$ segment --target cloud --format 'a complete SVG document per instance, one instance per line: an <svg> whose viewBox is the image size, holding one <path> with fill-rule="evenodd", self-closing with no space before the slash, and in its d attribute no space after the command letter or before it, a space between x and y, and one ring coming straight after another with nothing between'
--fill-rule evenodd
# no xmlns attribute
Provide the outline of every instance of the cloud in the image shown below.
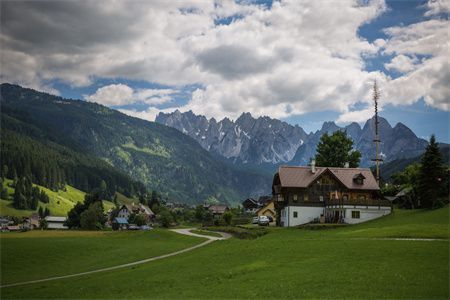
<svg viewBox="0 0 450 300"><path fill-rule="evenodd" d="M135 109L117 109L121 112L127 115L138 118L150 121L154 121L157 115L161 112L170 113L176 110L174 109L176 108L162 109L163 110L153 107L149 107L148 109L140 111Z"/></svg>
<svg viewBox="0 0 450 300"><path fill-rule="evenodd" d="M141 89L135 90L124 84L112 84L99 88L93 95L85 95L85 100L92 102L96 102L108 106L121 106L133 104L139 102L154 105L162 104L168 102L172 99L170 95L177 92L171 89Z"/></svg>
<svg viewBox="0 0 450 300"><path fill-rule="evenodd" d="M345 112L346 113L341 114L336 121L336 123L341 124L347 124L353 122L361 123L365 122L372 117L374 113L374 109L372 107L361 110Z"/></svg>
<svg viewBox="0 0 450 300"><path fill-rule="evenodd" d="M450 2L447 0L430 0L427 4L426 6L428 10L425 14L425 16L430 16L442 14L446 14L450 13Z"/></svg>
<svg viewBox="0 0 450 300"><path fill-rule="evenodd" d="M394 68L405 74L393 80L387 82L383 92L384 98L397 105L402 105L411 104L423 98L428 105L444 110L450 110L450 71L448 59L448 51L450 44L448 36L449 21L444 19L432 19L406 26L399 26L386 29L384 30L389 37L383 46L382 50L384 54L394 55L393 59L385 65L389 68ZM422 57L418 60L416 57Z"/></svg>
<svg viewBox="0 0 450 300"><path fill-rule="evenodd" d="M443 109L448 109L448 90L445 85L449 77L449 69L444 60L449 41L444 29L448 27L448 20L439 18L447 9L446 1L430 1L427 6L427 14L431 19L415 24L386 29L387 38L371 42L361 37L358 31L364 25L373 21L388 9L383 0L358 1L354 0L324 1L276 1L269 7L246 1L236 3L232 1L118 1L91 0L81 1L68 0L56 2L36 1L7 1L2 4L2 31L0 35L2 46L2 80L43 88L55 80L77 87L90 85L98 78L117 78L144 81L172 87L164 90L135 89L123 84L102 87L93 94L85 96L87 100L118 107L139 102L151 106L145 111L121 110L126 113L148 119L153 119L159 105L171 101L173 95L187 85L199 86L185 104L178 108L182 111L192 110L196 113L219 119L225 117L236 118L245 110L256 116L265 115L281 118L324 110L333 110L341 113L341 120L359 119L358 114L349 110L356 103L370 103L370 84L377 78L382 88L382 101L397 104L412 103L423 97L428 104ZM394 79L381 72L367 72L365 59L380 54L394 56L384 67L400 72L400 76Z"/></svg>
<svg viewBox="0 0 450 300"><path fill-rule="evenodd" d="M396 70L403 73L406 73L416 69L418 61L419 60L415 57L410 57L402 54L397 56L396 56L388 63L384 64L385 68L389 70Z"/></svg>

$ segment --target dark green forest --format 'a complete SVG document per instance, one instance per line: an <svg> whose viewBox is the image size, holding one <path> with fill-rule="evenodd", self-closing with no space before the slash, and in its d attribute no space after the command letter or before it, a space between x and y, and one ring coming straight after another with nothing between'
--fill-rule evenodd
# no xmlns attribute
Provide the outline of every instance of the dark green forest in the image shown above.
<svg viewBox="0 0 450 300"><path fill-rule="evenodd" d="M1 91L1 144L2 166L6 166L9 178L28 176L35 183L55 189L66 183L87 192L99 186L102 180L107 183L108 195L112 196L116 190L128 196L144 193L146 189L160 191L166 198L185 203L199 203L212 198L223 202L236 203L248 196L268 192L270 188L271 176L257 171L240 170L207 152L196 141L176 130L159 124L127 116L119 112L97 104L79 100L70 100L9 84L1 84Z"/></svg>

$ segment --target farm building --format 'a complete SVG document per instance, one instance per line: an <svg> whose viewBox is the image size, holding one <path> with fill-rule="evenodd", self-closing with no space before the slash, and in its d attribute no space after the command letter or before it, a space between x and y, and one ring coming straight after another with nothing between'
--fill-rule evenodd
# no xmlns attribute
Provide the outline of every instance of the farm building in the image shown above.
<svg viewBox="0 0 450 300"><path fill-rule="evenodd" d="M47 223L47 228L50 229L68 229L68 227L64 225L67 219L66 217L50 216L46 216L45 219Z"/></svg>
<svg viewBox="0 0 450 300"><path fill-rule="evenodd" d="M140 203L136 205L134 203L130 204L124 204L120 209L117 217L121 218L125 218L127 221L131 214L143 214L148 222L152 219L155 215L149 207Z"/></svg>
<svg viewBox="0 0 450 300"><path fill-rule="evenodd" d="M277 214L277 224L285 227L301 225L312 222L345 223L354 224L377 218L391 213L391 202L380 197L380 189L370 169L352 168L315 167L314 161L310 167L297 167L281 166L273 179L272 191L275 202L275 207Z"/></svg>

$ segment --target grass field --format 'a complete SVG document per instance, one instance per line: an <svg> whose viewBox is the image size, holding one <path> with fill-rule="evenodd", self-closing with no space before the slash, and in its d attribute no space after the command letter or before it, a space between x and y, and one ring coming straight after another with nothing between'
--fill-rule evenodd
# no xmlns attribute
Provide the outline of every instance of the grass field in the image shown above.
<svg viewBox="0 0 450 300"><path fill-rule="evenodd" d="M134 232L57 231L42 231L36 230L24 233L0 233L1 249L1 284L12 283L54 276L63 275L117 265L164 254L188 247L204 239L184 236L165 230L158 230Z"/></svg>
<svg viewBox="0 0 450 300"><path fill-rule="evenodd" d="M45 203L39 202L39 206L48 207L52 216L66 216L68 211L74 207L76 203L84 201L85 192L79 190L68 185L65 186L65 190L60 190L56 192L44 187L37 185L33 185L46 192L50 199L49 203ZM0 215L14 216L21 217L28 216L34 212L33 210L17 210L12 205L12 200L14 193L14 188L11 187L12 183L11 179L5 179L4 186L7 187L8 193L8 199L0 199ZM110 208L115 206L112 202L104 200L103 203L105 211L106 211Z"/></svg>
<svg viewBox="0 0 450 300"><path fill-rule="evenodd" d="M69 279L1 289L2 298L196 298L355 298L449 299L449 276L448 207L433 211L397 211L391 216L364 224L320 231L291 228L287 229L277 228L270 229L268 234L253 240L242 240L233 238L223 241L218 241L188 253L130 268ZM44 256L39 260L16 260L17 268L28 268L45 260ZM430 241L398 240L378 239L405 236L412 238L447 238L442 240ZM53 248L52 244L44 240L41 250ZM17 243L9 249L13 253L21 245ZM75 259L68 255L60 254L70 262ZM45 274L51 273L56 265L52 264ZM15 280L22 279L17 274Z"/></svg>

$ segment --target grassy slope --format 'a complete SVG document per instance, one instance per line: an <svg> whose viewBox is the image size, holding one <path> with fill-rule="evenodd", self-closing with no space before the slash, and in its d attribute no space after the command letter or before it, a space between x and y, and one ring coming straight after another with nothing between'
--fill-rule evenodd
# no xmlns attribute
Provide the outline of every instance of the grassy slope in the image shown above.
<svg viewBox="0 0 450 300"><path fill-rule="evenodd" d="M1 284L30 280L91 270L126 263L175 251L195 244L202 240L201 238L183 236L164 230L154 230L145 232L110 232L68 231L64 232L58 231L33 231L25 233L6 233L0 234L1 248Z"/></svg>
<svg viewBox="0 0 450 300"><path fill-rule="evenodd" d="M66 216L68 211L74 207L76 203L84 201L85 193L73 187L66 185L66 191L60 190L56 192L38 185L34 185L45 191L45 193L49 196L50 200L49 204L45 203L39 202L39 206L50 208L51 215L56 216ZM8 190L9 195L8 199L0 199L0 215L16 216L19 217L28 216L35 211L29 210L18 210L12 207L12 200L14 193L14 188L11 188L12 180L6 179L4 183ZM105 211L114 206L113 202L107 201L103 201Z"/></svg>
<svg viewBox="0 0 450 300"><path fill-rule="evenodd" d="M439 210L428 212L421 211L397 212L394 216L364 224L331 230L315 231L292 229L272 229L269 234L255 240L243 240L233 239L217 242L182 255L131 268L70 279L38 284L22 287L2 289L3 298L83 298L133 298L154 296L158 298L345 298L449 298L449 241L402 241L369 239L373 236L381 237L404 236L404 225L415 223L424 227L416 237L436 237L434 226L448 224L448 207ZM409 236L416 236L409 231ZM374 236L374 231L380 232ZM19 261L20 266L25 265Z"/></svg>

